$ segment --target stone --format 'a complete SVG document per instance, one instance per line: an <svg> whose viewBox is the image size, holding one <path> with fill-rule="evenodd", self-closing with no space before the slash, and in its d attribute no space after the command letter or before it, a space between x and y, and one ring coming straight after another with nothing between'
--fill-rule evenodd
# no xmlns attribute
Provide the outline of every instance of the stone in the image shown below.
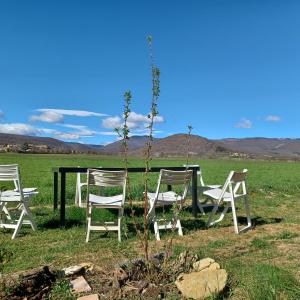
<svg viewBox="0 0 300 300"><path fill-rule="evenodd" d="M71 266L63 269L64 274L65 276L69 276L77 274L83 274L88 271L89 272L91 272L93 270L94 266L92 263L88 263L84 262L77 265Z"/></svg>
<svg viewBox="0 0 300 300"><path fill-rule="evenodd" d="M93 294L91 295L83 296L76 299L79 300L99 300L99 298L97 294Z"/></svg>
<svg viewBox="0 0 300 300"><path fill-rule="evenodd" d="M90 292L91 290L91 288L83 276L80 276L70 282L73 290L78 293L85 292Z"/></svg>
<svg viewBox="0 0 300 300"><path fill-rule="evenodd" d="M93 271L94 267L94 264L89 262L85 262L81 263L78 265L84 268L86 272L90 272Z"/></svg>
<svg viewBox="0 0 300 300"><path fill-rule="evenodd" d="M212 263L211 265L209 265L208 269L211 270L219 270L220 269L220 265L216 262Z"/></svg>
<svg viewBox="0 0 300 300"><path fill-rule="evenodd" d="M182 294L186 298L190 298L194 299L201 300L213 295L221 292L225 288L228 276L226 270L222 269L213 270L205 269L199 272L194 272L187 274L181 274L177 279L175 283L177 287Z"/></svg>
<svg viewBox="0 0 300 300"><path fill-rule="evenodd" d="M220 269L220 265L213 260L214 259L209 258L205 258L198 261L193 264L193 269L196 271L200 271L208 268L212 270L219 269Z"/></svg>
<svg viewBox="0 0 300 300"><path fill-rule="evenodd" d="M63 271L66 277L67 276L68 276L80 273L85 270L84 269L83 267L79 265L74 265L76 266L71 266L63 269Z"/></svg>
<svg viewBox="0 0 300 300"><path fill-rule="evenodd" d="M83 296L76 299L79 300L99 300L99 298L97 294L93 294L91 295Z"/></svg>

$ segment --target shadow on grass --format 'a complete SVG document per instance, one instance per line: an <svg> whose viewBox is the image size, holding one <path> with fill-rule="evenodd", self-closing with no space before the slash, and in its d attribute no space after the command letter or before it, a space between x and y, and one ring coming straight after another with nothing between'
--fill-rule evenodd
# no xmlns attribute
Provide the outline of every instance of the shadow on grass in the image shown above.
<svg viewBox="0 0 300 300"><path fill-rule="evenodd" d="M259 217L253 217L251 218L253 226L255 226L253 227L261 225L272 224L281 223L283 220L283 218L264 218L257 216ZM247 224L247 220L246 217L238 217L238 220L239 222Z"/></svg>
<svg viewBox="0 0 300 300"><path fill-rule="evenodd" d="M53 229L60 228L60 220L55 218L51 219L49 219L42 223L39 223L39 227L45 229ZM83 221L76 219L68 219L65 221L65 225L64 228L69 228L81 226L85 224L85 220Z"/></svg>

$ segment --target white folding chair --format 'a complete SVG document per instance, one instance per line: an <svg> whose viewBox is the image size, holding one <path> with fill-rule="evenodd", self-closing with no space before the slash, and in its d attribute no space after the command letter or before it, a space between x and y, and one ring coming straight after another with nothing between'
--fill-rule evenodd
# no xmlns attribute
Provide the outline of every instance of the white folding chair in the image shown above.
<svg viewBox="0 0 300 300"><path fill-rule="evenodd" d="M125 199L126 195L126 184L127 176L126 171L110 171L104 170L88 169L87 194L87 231L86 242L88 242L90 235L90 231L118 231L118 239L121 243L121 220L123 215ZM118 216L117 225L113 222L104 222L104 225L100 226L92 224L92 209L95 208L118 209ZM91 187L93 186L102 187L103 189L107 187L123 187L123 193L118 195L112 196L101 196L91 193Z"/></svg>
<svg viewBox="0 0 300 300"><path fill-rule="evenodd" d="M23 224L27 224L31 226L34 231L38 229L37 228L32 216L32 214L29 208L29 202L30 198L38 193L35 188L23 189L21 182L19 168L17 164L12 165L0 165L0 181L7 182L7 183L12 182L15 186L15 190L7 190L0 192L0 228L10 228L15 229L11 239L15 239L18 234L20 229ZM13 204L17 204L15 208L21 211L20 216L18 220L13 220L11 215L9 212L8 206ZM5 220L2 219L5 218Z"/></svg>
<svg viewBox="0 0 300 300"><path fill-rule="evenodd" d="M187 196L188 189L192 175L192 170L180 171L175 171L161 169L159 177L156 192L154 193L147 193L148 198L150 206L149 211L147 216L148 220L152 221L154 225L155 239L160 240L159 229L171 229L178 228L178 233L181 237L183 235L182 228L180 220L174 212L171 222L166 222L166 220L160 220L156 218L155 208L160 206L160 207L177 205L181 208ZM172 186L180 186L183 192L180 194L175 193L174 191L160 192L163 185Z"/></svg>
<svg viewBox="0 0 300 300"><path fill-rule="evenodd" d="M204 190L205 191L212 189L220 188L222 186L220 185L206 185L204 182L202 174L202 170L199 165L182 165L185 167L199 167L199 171L197 171L197 175L199 179L198 194L197 205L202 215L205 215L204 207L210 207L214 205L214 203L207 203L207 201L201 201Z"/></svg>
<svg viewBox="0 0 300 300"><path fill-rule="evenodd" d="M84 181L81 180L81 175L83 174L78 172L76 175L76 182L75 199L75 205L78 206L82 208L86 208L86 202L83 202L82 199L82 188L87 186L87 173L84 173L85 177ZM101 168L100 166L99 168Z"/></svg>
<svg viewBox="0 0 300 300"><path fill-rule="evenodd" d="M204 194L205 195L212 198L215 202L213 209L210 214L208 219L207 226L210 226L219 222L222 221L229 207L231 207L233 216L234 228L236 235L251 228L252 226L249 206L245 182L248 170L244 168L243 172L239 172L231 171L228 176L222 189L218 188L205 191ZM236 202L241 199L243 199L246 213L247 221L247 226L241 229L239 229L236 211ZM224 201L225 206L223 210L219 219L212 221L219 207Z"/></svg>

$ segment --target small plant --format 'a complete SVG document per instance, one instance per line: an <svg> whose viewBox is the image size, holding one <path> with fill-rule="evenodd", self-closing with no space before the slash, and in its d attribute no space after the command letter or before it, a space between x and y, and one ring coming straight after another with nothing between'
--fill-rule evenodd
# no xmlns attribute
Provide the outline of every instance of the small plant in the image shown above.
<svg viewBox="0 0 300 300"><path fill-rule="evenodd" d="M69 281L63 280L60 281L56 282L52 289L50 293L46 298L46 299L51 300L75 300L77 297L71 293Z"/></svg>
<svg viewBox="0 0 300 300"><path fill-rule="evenodd" d="M274 237L277 240L285 240L292 239L299 236L299 234L292 232L286 231L284 231L280 233Z"/></svg>
<svg viewBox="0 0 300 300"><path fill-rule="evenodd" d="M149 130L148 141L145 148L145 162L144 185L144 216L143 220L144 226L144 237L143 241L144 247L144 255L146 260L148 261L149 257L148 249L149 231L147 216L149 208L148 205L148 200L147 195L149 188L149 178L150 162L152 159L152 144L153 140L154 120L158 114L157 106L158 100L160 93L160 72L159 68L155 66L153 53L152 42L152 37L148 35L147 39L149 48L150 56L150 61L152 80L152 89L151 110L149 114L148 113L149 124L147 127Z"/></svg>
<svg viewBox="0 0 300 300"><path fill-rule="evenodd" d="M130 130L128 126L128 118L130 114L131 110L130 107L132 96L130 91L126 91L124 94L124 103L125 101L123 113L124 121L123 126L120 128L115 128L115 130L122 141L123 152L122 150L124 166L126 173L127 186L128 196L131 212L131 216L134 226L136 232L139 238L143 245L143 241L141 237L141 233L138 227L138 226L135 215L135 211L133 207L133 203L131 187L130 180L128 172L128 167L129 163L128 156L128 144L127 142L130 138ZM126 234L127 230L125 230Z"/></svg>
<svg viewBox="0 0 300 300"><path fill-rule="evenodd" d="M270 247L270 243L264 240L258 238L254 238L251 242L251 244L250 242L251 247L258 249L265 249Z"/></svg>

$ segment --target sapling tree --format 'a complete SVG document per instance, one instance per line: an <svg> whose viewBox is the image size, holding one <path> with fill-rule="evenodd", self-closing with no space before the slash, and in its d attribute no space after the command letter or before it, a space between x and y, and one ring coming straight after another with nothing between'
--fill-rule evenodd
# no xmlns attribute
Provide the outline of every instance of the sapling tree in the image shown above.
<svg viewBox="0 0 300 300"><path fill-rule="evenodd" d="M158 114L157 105L160 93L160 72L159 68L155 66L153 53L152 42L152 37L148 35L147 39L149 48L150 57L150 61L152 80L152 89L151 108L150 112L148 116L149 125L147 127L149 131L148 136L148 140L145 147L145 151L144 155L145 159L144 187L144 243L143 241L144 247L144 255L146 260L148 261L149 257L148 249L149 231L147 216L149 210L148 203L147 195L149 187L149 178L150 162L152 159L152 149L154 126L154 121Z"/></svg>
<svg viewBox="0 0 300 300"><path fill-rule="evenodd" d="M128 174L128 167L129 163L128 154L128 144L127 142L130 138L130 130L128 124L128 120L131 110L130 108L132 96L130 91L126 91L124 94L124 102L125 102L123 111L123 115L124 121L121 127L119 128L115 128L115 130L118 136L122 141L122 152L124 164L124 170L125 168L127 179L126 177L127 185L127 191L131 212L131 216L135 229L140 241L142 242L142 247L143 245L143 239L141 238L141 234L136 220L134 207L133 206L133 201L132 197L131 188L130 178Z"/></svg>

